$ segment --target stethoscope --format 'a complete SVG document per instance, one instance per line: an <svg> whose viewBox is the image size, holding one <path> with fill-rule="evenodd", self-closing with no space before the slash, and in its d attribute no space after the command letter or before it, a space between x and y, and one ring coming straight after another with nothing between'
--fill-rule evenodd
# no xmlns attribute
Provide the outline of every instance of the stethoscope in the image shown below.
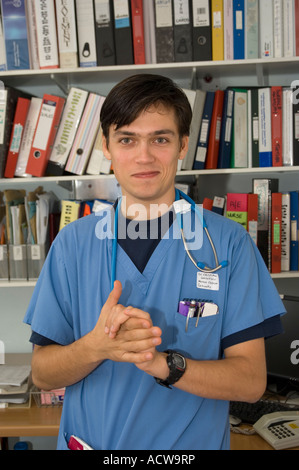
<svg viewBox="0 0 299 470"><path fill-rule="evenodd" d="M175 193L175 202L179 201L183 199L188 202L193 210L199 218L206 235L208 239L214 255L215 263L215 267L213 268L209 267L203 263L196 261L190 252L185 237L183 227L183 218L180 211L176 209L174 202L174 207L183 242L187 255L196 268L201 272L210 273L214 273L228 265L228 261L225 260L219 263L215 247L202 213L194 201L190 197L180 190L176 188ZM111 289L112 291L116 277L117 246L118 244L117 240L118 228L118 216L121 199L120 197L115 209L113 234L114 233L112 244Z"/></svg>

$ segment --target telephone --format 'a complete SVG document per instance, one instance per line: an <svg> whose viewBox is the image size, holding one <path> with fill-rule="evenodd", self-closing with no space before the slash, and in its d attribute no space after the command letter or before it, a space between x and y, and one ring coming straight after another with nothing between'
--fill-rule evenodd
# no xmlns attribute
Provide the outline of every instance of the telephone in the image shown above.
<svg viewBox="0 0 299 470"><path fill-rule="evenodd" d="M299 411L285 411L283 412L276 412L264 415L253 425L253 427L257 433L271 445L274 449L279 450L299 446Z"/></svg>

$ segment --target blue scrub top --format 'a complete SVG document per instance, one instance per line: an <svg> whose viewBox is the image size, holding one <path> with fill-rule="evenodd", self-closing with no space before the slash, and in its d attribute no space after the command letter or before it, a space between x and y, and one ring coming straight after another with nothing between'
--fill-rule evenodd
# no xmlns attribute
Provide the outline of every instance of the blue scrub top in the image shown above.
<svg viewBox="0 0 299 470"><path fill-rule="evenodd" d="M163 332L160 350L173 349L180 351L187 357L200 360L221 359L221 339L284 312L284 308L273 282L256 246L242 226L210 211L205 211L204 216L216 249L219 260L228 260L228 266L212 277L200 275L187 256L175 221L158 245L142 274L119 245L117 252L116 277L122 282L123 290L120 301L123 305L132 305L149 312L154 325L160 326ZM205 399L174 388L168 389L157 384L154 379L131 364L106 360L84 379L66 389L58 441L58 449L67 449L65 435L75 434L95 449L140 449L159 450L229 449L228 401ZM111 223L113 208L97 214L85 217L65 227L55 239L40 275L24 320L35 332L63 345L70 344L93 329L110 291L112 240ZM187 334L185 330L186 317L178 313L178 302L186 298L212 301L218 305L219 313L213 316L200 318L196 329L194 317L190 319ZM210 245L204 235L202 247L192 251L194 258L214 267L215 260Z"/></svg>

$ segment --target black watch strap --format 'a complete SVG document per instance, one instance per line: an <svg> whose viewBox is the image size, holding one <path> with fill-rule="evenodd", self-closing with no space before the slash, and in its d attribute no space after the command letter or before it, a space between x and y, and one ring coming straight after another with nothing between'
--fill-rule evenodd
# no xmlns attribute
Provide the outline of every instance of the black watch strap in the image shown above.
<svg viewBox="0 0 299 470"><path fill-rule="evenodd" d="M167 354L166 358L167 364L169 368L169 376L164 380L154 377L157 383L168 388L179 380L183 375L186 369L186 360L184 356L180 353L176 351L170 350L163 351Z"/></svg>

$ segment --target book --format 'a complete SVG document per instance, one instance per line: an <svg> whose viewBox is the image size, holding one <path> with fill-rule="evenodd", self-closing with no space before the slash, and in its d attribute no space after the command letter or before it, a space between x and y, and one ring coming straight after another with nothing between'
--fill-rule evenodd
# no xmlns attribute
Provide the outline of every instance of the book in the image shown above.
<svg viewBox="0 0 299 470"><path fill-rule="evenodd" d="M217 168L230 168L231 158L232 134L233 121L234 99L234 90L230 89L226 89L224 93L223 112L220 135L219 150L218 161Z"/></svg>
<svg viewBox="0 0 299 470"><path fill-rule="evenodd" d="M233 220L239 223L247 230L248 216L248 193L227 193L226 208L226 217L231 220Z"/></svg>
<svg viewBox="0 0 299 470"><path fill-rule="evenodd" d="M224 94L224 90L216 90L214 97L213 111L212 113L208 144L207 153L205 164L205 169L216 169L218 166L218 156L219 152L220 136L222 117L223 112Z"/></svg>
<svg viewBox="0 0 299 470"><path fill-rule="evenodd" d="M299 0L294 0L295 22L295 37L294 54L297 56L299 56Z"/></svg>
<svg viewBox="0 0 299 470"><path fill-rule="evenodd" d="M75 0L55 0L58 45L59 61L60 68L74 68L78 67L78 55L77 36L76 21Z"/></svg>
<svg viewBox="0 0 299 470"><path fill-rule="evenodd" d="M268 87L258 89L259 103L259 159L260 167L267 167L272 166L272 143L271 120L271 89L272 88Z"/></svg>
<svg viewBox="0 0 299 470"><path fill-rule="evenodd" d="M202 118L204 106L206 98L206 91L201 90L197 89L196 92L194 103L190 128L189 142L187 155L182 162L181 168L184 170L192 170L197 149L198 140L199 134Z"/></svg>
<svg viewBox="0 0 299 470"><path fill-rule="evenodd" d="M198 139L197 147L193 167L193 169L204 169L206 159L210 128L214 102L215 92L211 91L207 91L204 106L200 128Z"/></svg>
<svg viewBox="0 0 299 470"><path fill-rule="evenodd" d="M100 111L105 98L103 96L93 93L89 93L82 117L69 154L65 168L66 171L73 174L82 175L86 168L97 134L100 124Z"/></svg>
<svg viewBox="0 0 299 470"><path fill-rule="evenodd" d="M272 166L276 167L278 166L282 166L282 86L271 86L271 113L272 135Z"/></svg>
<svg viewBox="0 0 299 470"><path fill-rule="evenodd" d="M276 58L280 58L284 56L283 43L283 4L282 0L273 0L273 31L274 43L273 41L274 51L273 56Z"/></svg>
<svg viewBox="0 0 299 470"><path fill-rule="evenodd" d="M44 176L54 142L65 103L65 99L52 94L44 94L40 111L28 160L26 168L26 173L36 176Z"/></svg>
<svg viewBox="0 0 299 470"><path fill-rule="evenodd" d="M259 57L259 0L245 0L245 59L255 59Z"/></svg>
<svg viewBox="0 0 299 470"><path fill-rule="evenodd" d="M38 69L40 68L38 52L37 33L36 15L35 10L35 0L26 0L26 15L28 27L28 41L29 45L30 69Z"/></svg>
<svg viewBox="0 0 299 470"><path fill-rule="evenodd" d="M245 18L244 20L245 14L245 0L233 0L233 40L234 60L245 59Z"/></svg>
<svg viewBox="0 0 299 470"><path fill-rule="evenodd" d="M223 10L224 32L224 60L234 60L233 39L233 0L223 0Z"/></svg>
<svg viewBox="0 0 299 470"><path fill-rule="evenodd" d="M281 233L281 272L288 272L290 269L290 223L291 219L290 214L290 192L282 192L282 210Z"/></svg>
<svg viewBox="0 0 299 470"><path fill-rule="evenodd" d="M298 191L290 191L290 271L298 271Z"/></svg>
<svg viewBox="0 0 299 470"><path fill-rule="evenodd" d="M115 40L116 60L116 65L125 65L134 64L133 44L132 39L132 28L130 7L129 0L113 0L114 22L114 36Z"/></svg>
<svg viewBox="0 0 299 470"><path fill-rule="evenodd" d="M156 47L156 51L157 63L174 62L174 48L173 21L172 4L172 0L165 0L162 2L159 0L155 0L155 27Z"/></svg>
<svg viewBox="0 0 299 470"><path fill-rule="evenodd" d="M232 149L231 166L235 168L245 168L248 166L248 162L247 135L247 121L248 117L247 112L247 89L234 89L235 93L234 100L234 113L233 126L232 145Z"/></svg>
<svg viewBox="0 0 299 470"><path fill-rule="evenodd" d="M0 9L0 71L5 71L7 68L6 60L5 41L2 23L2 19L1 8Z"/></svg>
<svg viewBox="0 0 299 470"><path fill-rule="evenodd" d="M21 97L19 97L17 101L13 122L13 124L10 138L10 142L7 156L5 169L4 176L6 178L13 178L14 176L18 158L23 132L28 112L30 104L30 99Z"/></svg>
<svg viewBox="0 0 299 470"><path fill-rule="evenodd" d="M36 28L37 36L38 53L40 69L54 68L58 68L59 66L58 46L57 39L56 26L55 7L54 0L49 0L45 1L35 0L34 6L35 8Z"/></svg>
<svg viewBox="0 0 299 470"><path fill-rule="evenodd" d="M248 88L247 91L247 148L248 164L248 168L252 168L252 123L251 125L252 117L252 111L251 92L251 88Z"/></svg>
<svg viewBox="0 0 299 470"><path fill-rule="evenodd" d="M287 87L283 87L282 122L283 147L282 156L283 166L293 166L293 109L292 98L293 90Z"/></svg>
<svg viewBox="0 0 299 470"><path fill-rule="evenodd" d="M192 117L191 124L194 116L194 109L196 97L196 91L191 89L183 88L183 91L187 97L192 111ZM182 169L183 163L183 162L187 156L187 154L184 159L179 159L177 165L177 171L179 171ZM191 125L190 124L189 136L189 140L188 144L190 143L191 127ZM193 153L192 164L190 169L192 169L193 162L194 158L194 154ZM189 144L188 146L188 150L190 149ZM199 128L198 126L197 131Z"/></svg>
<svg viewBox="0 0 299 470"><path fill-rule="evenodd" d="M143 4L143 0L131 0L132 29L133 48L134 58L134 64L145 64L145 52L144 31L144 27Z"/></svg>
<svg viewBox="0 0 299 470"><path fill-rule="evenodd" d="M88 96L88 91L83 90L72 86L67 97L65 105L55 140L47 166L46 175L62 175L78 128Z"/></svg>
<svg viewBox="0 0 299 470"><path fill-rule="evenodd" d="M247 204L247 230L252 239L257 246L258 221L258 194L250 193L248 193Z"/></svg>
<svg viewBox="0 0 299 470"><path fill-rule="evenodd" d="M193 108L192 113L192 118L190 128L189 142L187 155L182 162L182 170L192 170L195 156L197 148L198 138L199 133L200 129L204 106L206 98L206 91L200 90L196 90Z"/></svg>
<svg viewBox="0 0 299 470"><path fill-rule="evenodd" d="M193 60L192 39L192 17L191 4L190 0L179 0L181 1L172 0L173 11L174 39L174 62L185 62Z"/></svg>
<svg viewBox="0 0 299 470"><path fill-rule="evenodd" d="M18 2L14 2L10 0L1 0L1 9L6 56L6 64L7 70L17 70L30 69L29 47L28 38L26 13L25 0L18 0Z"/></svg>
<svg viewBox="0 0 299 470"><path fill-rule="evenodd" d="M295 25L294 16L295 12L294 7L294 0L284 0L283 5L283 47L284 45L283 53L284 57L294 57L295 41L294 42L295 35Z"/></svg>
<svg viewBox="0 0 299 470"><path fill-rule="evenodd" d="M97 65L97 57L96 46L95 29L94 20L95 22L94 5L93 0L75 0L78 45L79 67L93 67Z"/></svg>
<svg viewBox="0 0 299 470"><path fill-rule="evenodd" d="M299 92L299 83L298 81L298 86L291 89L293 90L292 98L293 120L293 158L292 165L298 166L299 164L299 98L298 100Z"/></svg>
<svg viewBox="0 0 299 470"><path fill-rule="evenodd" d="M259 36L260 50L260 58L273 58L274 52L274 46L273 41L274 43L273 24L273 0L263 0L259 2L259 27L260 32Z"/></svg>
<svg viewBox="0 0 299 470"><path fill-rule="evenodd" d="M258 194L258 238L257 245L266 265L270 269L271 267L271 205L272 193L279 192L278 183L278 179L254 178L253 181L253 193Z"/></svg>
<svg viewBox="0 0 299 470"><path fill-rule="evenodd" d="M112 65L116 64L115 48L114 37L114 25L112 3L110 0L94 0L95 29L96 49L97 61L97 65L101 66Z"/></svg>
<svg viewBox="0 0 299 470"><path fill-rule="evenodd" d="M211 210L221 215L223 215L224 214L226 198L224 197L218 196L214 196L213 201L212 208Z"/></svg>
<svg viewBox="0 0 299 470"><path fill-rule="evenodd" d="M17 101L20 96L25 96L22 92L12 87L8 87L4 88L0 88L0 177L3 178L5 169L7 153L9 148L10 138L13 124L13 120L15 112Z"/></svg>
<svg viewBox="0 0 299 470"><path fill-rule="evenodd" d="M156 48L155 25L155 19L154 4L154 0L143 0L143 5L144 19L147 19L144 22L144 29L145 51L145 60L147 64L154 64L157 62L156 55Z"/></svg>
<svg viewBox="0 0 299 470"><path fill-rule="evenodd" d="M211 12L212 34L212 60L224 60L224 9L223 0L211 0Z"/></svg>
<svg viewBox="0 0 299 470"><path fill-rule="evenodd" d="M282 195L279 191L278 193L272 193L271 221L271 228L272 232L271 239L272 237L271 252L271 273L281 273L281 233L282 211Z"/></svg>
<svg viewBox="0 0 299 470"><path fill-rule="evenodd" d="M248 123L248 128L250 124L251 145L250 148L251 154L250 158L251 162L251 167L259 167L259 108L259 103L258 88L251 88L250 93L248 97L250 100L250 123Z"/></svg>
<svg viewBox="0 0 299 470"><path fill-rule="evenodd" d="M79 218L80 202L80 201L73 200L75 201L69 200L62 200L61 203L61 213L59 227L59 231L63 229L65 226Z"/></svg>
<svg viewBox="0 0 299 470"><path fill-rule="evenodd" d="M210 8L210 4L209 0L192 0L192 26L193 42L192 40L193 48L193 61L207 61L212 60L212 34L211 27Z"/></svg>
<svg viewBox="0 0 299 470"><path fill-rule="evenodd" d="M111 161L106 158L103 152L102 147L102 136L103 136L101 127L99 129L97 135L90 157L86 171L86 174L94 175L103 174L109 174L111 169Z"/></svg>
<svg viewBox="0 0 299 470"><path fill-rule="evenodd" d="M202 203L203 209L209 210L212 210L213 204L213 199L205 197L203 201L203 205Z"/></svg>
<svg viewBox="0 0 299 470"><path fill-rule="evenodd" d="M15 172L15 176L22 177L27 176L31 176L26 174L26 169L30 151L31 148L35 130L42 103L42 98L32 97L31 100L26 120L24 128L17 162Z"/></svg>

